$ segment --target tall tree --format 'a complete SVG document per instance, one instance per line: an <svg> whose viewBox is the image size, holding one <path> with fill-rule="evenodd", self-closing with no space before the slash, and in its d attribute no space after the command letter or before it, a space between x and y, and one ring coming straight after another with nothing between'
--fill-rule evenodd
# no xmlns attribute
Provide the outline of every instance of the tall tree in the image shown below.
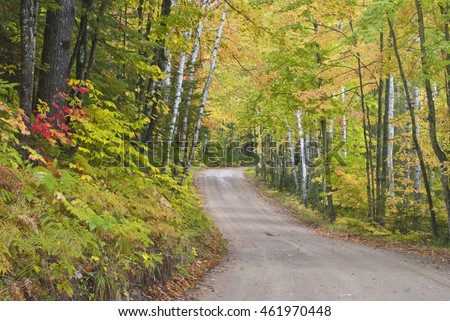
<svg viewBox="0 0 450 321"><path fill-rule="evenodd" d="M179 107L181 102L181 98L183 90L183 85L184 73L186 61L186 54L183 50L180 54L180 59L178 68L176 85L175 90L175 98L174 103L172 109L172 113L169 125L169 129L167 134L166 145L164 155L164 162L163 166L165 172L169 164L170 158L170 154L172 145L174 138L175 133L175 129L179 114Z"/></svg>
<svg viewBox="0 0 450 321"><path fill-rule="evenodd" d="M437 225L436 216L431 190L423 154L421 146L417 136L417 127L416 120L415 111L412 105L411 98L409 90L408 82L403 68L403 64L398 47L397 43L397 39L392 20L388 17L388 22L391 33L394 52L396 57L399 70L402 80L405 92L406 97L406 103L407 103L410 115L412 127L412 136L414 144L420 164L427 196L428 203L430 215L430 219L432 228L433 235L435 238L439 237L439 233Z"/></svg>
<svg viewBox="0 0 450 321"><path fill-rule="evenodd" d="M226 10L222 10L222 15L214 45L212 53L210 69L209 70L208 76L203 89L201 102L194 131L193 139L189 150L189 154L188 159L184 167L184 174L188 175L194 158L195 150L198 144L198 142L202 119L205 107L208 97L209 89L211 85L213 79L214 73L216 66L216 61L218 53L219 46L223 31L224 26L226 19Z"/></svg>
<svg viewBox="0 0 450 321"><path fill-rule="evenodd" d="M55 113L53 103L59 106L65 105L65 98L57 93L67 93L67 84L66 82L69 77L69 68L73 29L75 21L75 10L76 0L57 0L56 3L61 7L58 9L48 9L46 16L46 22L41 62L41 69L37 97L49 105L51 114Z"/></svg>
<svg viewBox="0 0 450 321"><path fill-rule="evenodd" d="M298 176L297 172L298 172L297 168L295 164L295 148L294 143L292 137L291 129L288 121L285 119L286 123L287 133L288 145L289 155L290 165L292 168L292 173L294 180L295 186L295 190L296 194L299 194L300 190L300 184L299 186Z"/></svg>
<svg viewBox="0 0 450 321"><path fill-rule="evenodd" d="M187 84L188 88L187 93L185 99L185 108L181 124L180 137L181 146L180 151L180 155L186 164L188 156L187 150L188 122L191 104L195 87L194 81L195 77L197 59L200 51L200 41L203 31L203 22L201 17L198 23L194 40L194 44L190 55L189 68L189 72L188 81L184 83ZM201 8L203 12L206 7L207 3L206 0L202 0Z"/></svg>
<svg viewBox="0 0 450 321"><path fill-rule="evenodd" d="M39 5L37 1L29 0L21 0L20 4L21 16L21 71L20 94L20 107L24 110L27 117L26 123L29 127L32 114L35 83L35 68L37 19Z"/></svg>
<svg viewBox="0 0 450 321"><path fill-rule="evenodd" d="M91 28L89 19L95 9L98 17L104 15L107 3L106 1L102 2L100 8L94 8L94 0L82 0L82 5L81 9L82 13L80 19L76 41L70 61L69 69L71 70L74 64L76 65L76 69L75 78L83 80L88 79L93 69L98 42L98 29L96 26L92 32L91 43L89 46L89 32Z"/></svg>
<svg viewBox="0 0 450 321"><path fill-rule="evenodd" d="M381 221L382 213L381 215L382 209L383 190L382 179L382 167L383 159L382 161L383 151L383 132L385 128L383 126L383 100L384 82L383 75L381 75L378 84L378 90L377 113L376 150L376 208L375 215L374 219L379 222ZM380 32L380 53L382 56L384 49L384 34Z"/></svg>
<svg viewBox="0 0 450 321"><path fill-rule="evenodd" d="M443 189L448 221L448 235L450 238L450 189L449 185L448 162L447 155L442 149L437 138L436 117L436 110L431 82L429 74L430 74L430 67L428 62L427 41L426 43L425 28L422 4L422 0L415 0L417 14L419 33L422 69L425 76L424 82L428 106L428 111L429 133L433 150L441 165L441 181ZM424 172L423 167L421 172Z"/></svg>
<svg viewBox="0 0 450 321"><path fill-rule="evenodd" d="M159 116L160 110L161 110L162 90L164 83L164 79L155 80L151 77L148 84L149 100L149 106L145 112L150 120L149 125L144 136L146 142L152 142L154 133ZM165 37L161 37L157 42L153 55L153 59L152 64L159 67L159 71L165 71L168 63L168 52L166 45ZM162 27L166 26L166 18L170 16L172 5L172 0L162 0L161 7ZM170 77L170 75L166 75L166 77Z"/></svg>
<svg viewBox="0 0 450 321"><path fill-rule="evenodd" d="M306 207L308 205L307 182L307 167L306 150L306 146L303 128L302 121L302 113L298 110L296 114L297 118L297 124L299 133L300 145L300 155L301 175L301 179L302 197L303 203Z"/></svg>
<svg viewBox="0 0 450 321"><path fill-rule="evenodd" d="M328 216L331 221L335 221L336 218L336 214L333 201L333 193L332 195L333 190L331 182L331 159L329 156L331 143L331 139L332 133L327 131L326 121L327 120L323 119L320 121L321 127L322 140L323 154L322 152L323 157L324 179L323 177L324 186L324 190L326 201L326 209Z"/></svg>

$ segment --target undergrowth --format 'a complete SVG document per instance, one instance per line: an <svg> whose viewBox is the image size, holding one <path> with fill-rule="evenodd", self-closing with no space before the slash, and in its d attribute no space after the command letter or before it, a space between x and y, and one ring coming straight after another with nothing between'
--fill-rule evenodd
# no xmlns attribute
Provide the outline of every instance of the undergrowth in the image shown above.
<svg viewBox="0 0 450 321"><path fill-rule="evenodd" d="M172 274L181 272L204 251L209 239L216 236L211 221L199 208L199 202L191 186L181 190L174 190L133 173L105 177L100 180L84 179L77 173L71 170L61 170L61 177L56 177L46 168L37 167L25 169L14 169L14 173L22 181L24 188L14 193L11 199L2 199L0 209L0 300L39 300L62 299L97 300L119 300L132 298L132 294L140 291L151 285L168 279Z"/></svg>
<svg viewBox="0 0 450 321"><path fill-rule="evenodd" d="M143 119L127 120L113 103L104 99L88 82L78 82L71 84L84 87L83 92L89 92L83 105L78 98L68 98L68 107L64 107L57 121L46 116L44 105L29 133L24 123L21 110L0 102L0 300L121 300L139 298L149 288L165 282L175 274L186 273L189 265L204 256L212 239L219 236L210 219L200 208L200 200L190 180L185 187L170 175L162 174L152 166L144 152L146 147L123 137L134 138L146 123ZM31 136L31 144L23 146L20 142L21 137ZM29 158L23 161L23 154Z"/></svg>
<svg viewBox="0 0 450 321"><path fill-rule="evenodd" d="M281 192L277 189L268 187L261 178L257 176L253 168L247 168L244 175L251 180L258 183L258 187L267 195L275 199L291 212L304 224L322 229L328 232L336 232L352 237L359 237L371 240L394 243L398 243L444 247L449 247L439 243L434 243L430 233L418 231L410 231L405 234L370 221L352 217L348 217L342 216L337 218L335 222L331 223L323 214L316 210L304 206L296 195L286 191Z"/></svg>

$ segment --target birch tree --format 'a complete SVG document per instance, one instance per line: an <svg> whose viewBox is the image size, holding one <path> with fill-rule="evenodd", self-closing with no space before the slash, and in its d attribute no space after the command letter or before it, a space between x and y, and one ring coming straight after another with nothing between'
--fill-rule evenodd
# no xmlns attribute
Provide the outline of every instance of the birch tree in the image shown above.
<svg viewBox="0 0 450 321"><path fill-rule="evenodd" d="M183 89L183 81L185 66L186 58L186 54L183 50L180 54L180 58L177 75L177 79L175 91L175 98L174 103L172 109L172 113L167 137L166 142L166 148L164 156L164 163L163 167L166 171L169 164L170 158L170 154L174 137L175 131L175 126L178 118L179 112L179 106L181 101L181 97Z"/></svg>
<svg viewBox="0 0 450 321"><path fill-rule="evenodd" d="M212 53L211 63L207 79L203 89L201 102L197 118L195 125L193 139L189 151L189 156L184 168L184 174L188 175L194 158L195 152L198 142L202 119L206 103L207 103L209 89L211 85L213 79L214 73L216 66L216 61L220 42L222 35L225 22L226 18L226 10L223 10L220 24L218 30Z"/></svg>
<svg viewBox="0 0 450 321"><path fill-rule="evenodd" d="M297 118L297 125L299 133L300 147L300 155L301 175L301 179L302 197L303 203L306 207L308 205L307 184L307 168L306 147L304 133L302 123L302 113L298 110L296 114Z"/></svg>
<svg viewBox="0 0 450 321"><path fill-rule="evenodd" d="M186 109L185 109L182 121L180 133L180 139L181 145L180 154L186 164L188 155L187 150L188 121L192 99L195 88L194 80L195 78L196 65L199 52L200 52L200 41L203 31L203 22L201 17L198 22L198 26L196 30L196 34L194 39L194 43L190 57L189 66L189 74L187 83L189 86L187 94L185 100ZM202 4L201 8L203 12L206 7L207 3L206 0L202 0Z"/></svg>
<svg viewBox="0 0 450 321"><path fill-rule="evenodd" d="M295 149L292 137L291 129L289 124L286 118L285 118L287 133L288 144L290 165L292 168L292 173L295 185L295 190L296 194L299 194L300 190L300 189L297 172L297 168L295 164L295 152L294 154Z"/></svg>

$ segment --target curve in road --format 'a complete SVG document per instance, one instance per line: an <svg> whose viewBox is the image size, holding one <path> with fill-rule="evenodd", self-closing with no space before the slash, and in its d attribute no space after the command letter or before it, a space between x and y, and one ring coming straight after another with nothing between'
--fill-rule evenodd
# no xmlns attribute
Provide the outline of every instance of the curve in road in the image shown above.
<svg viewBox="0 0 450 321"><path fill-rule="evenodd" d="M197 177L197 182L205 201L205 209L215 220L216 224L228 241L229 252L227 261L215 269L200 283L196 295L197 300L372 300L450 300L450 272L435 269L393 252L335 240L320 236L297 223L268 202L249 186L243 174L243 168L227 168L223 169L211 169L200 172Z"/></svg>

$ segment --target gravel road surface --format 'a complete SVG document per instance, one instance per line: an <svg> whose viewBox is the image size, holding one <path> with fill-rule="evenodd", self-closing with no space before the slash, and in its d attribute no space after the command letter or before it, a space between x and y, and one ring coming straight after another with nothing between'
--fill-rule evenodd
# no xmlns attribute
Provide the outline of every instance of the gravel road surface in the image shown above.
<svg viewBox="0 0 450 321"><path fill-rule="evenodd" d="M202 300L450 300L450 269L439 270L434 267L423 264L414 259L389 251L332 239L318 235L297 223L288 215L268 202L248 185L241 168L207 169L198 174L198 185L204 197L206 210L215 220L216 224L228 241L229 252L223 263L208 274L200 283L194 295L195 299Z"/></svg>

